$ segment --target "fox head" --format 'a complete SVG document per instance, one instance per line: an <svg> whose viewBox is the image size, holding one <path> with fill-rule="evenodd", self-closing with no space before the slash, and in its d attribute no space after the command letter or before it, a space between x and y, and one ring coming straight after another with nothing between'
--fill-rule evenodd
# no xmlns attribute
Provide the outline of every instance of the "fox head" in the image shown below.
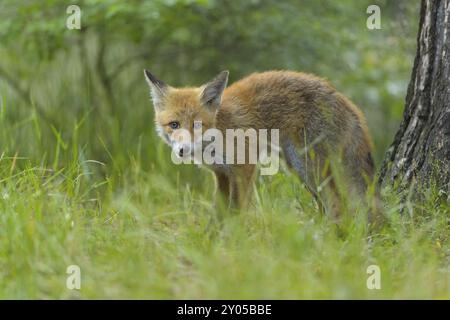
<svg viewBox="0 0 450 320"><path fill-rule="evenodd" d="M150 94L153 102L155 113L156 130L163 140L172 147L172 151L179 157L192 156L195 148L202 148L202 140L195 141L194 136L194 130L201 126L202 131L215 127L216 112L220 108L223 92L227 85L229 72L224 70L211 81L200 87L175 88L166 84L162 81L158 79L148 70L144 70L145 76L150 88ZM189 132L189 139L186 139L186 132Z"/></svg>

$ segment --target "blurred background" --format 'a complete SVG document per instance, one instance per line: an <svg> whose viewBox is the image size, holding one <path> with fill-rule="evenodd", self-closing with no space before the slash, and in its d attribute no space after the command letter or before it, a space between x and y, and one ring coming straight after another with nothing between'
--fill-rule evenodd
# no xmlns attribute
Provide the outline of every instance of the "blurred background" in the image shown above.
<svg viewBox="0 0 450 320"><path fill-rule="evenodd" d="M167 164L169 156L154 132L152 107L142 70L148 68L170 85L201 85L223 69L230 70L232 82L252 72L274 69L288 69L311 72L328 79L335 87L353 100L365 112L376 147L375 157L378 165L392 140L402 116L405 95L414 57L419 5L419 1L372 1L261 0L239 1L211 0L153 0L149 1L87 0L75 3L81 8L81 30L69 30L66 26L68 1L22 1L3 0L0 6L0 150L8 155L17 155L53 169L66 165L74 159L95 159L108 165L99 168L103 175L126 171L131 161L139 162L141 170L154 171ZM367 7L377 3L381 8L381 30L370 30L366 27Z"/></svg>
<svg viewBox="0 0 450 320"><path fill-rule="evenodd" d="M230 70L230 81L234 82L252 72L274 69L289 69L314 73L329 80L336 88L354 101L365 113L376 148L374 155L378 167L393 138L402 117L406 93L415 54L420 1L404 0L250 0L246 1L216 0L103 0L63 1L0 0L0 298L203 298L261 298L448 298L448 209L438 206L430 192L430 200L416 207L408 201L405 209L396 192L385 191L390 223L382 233L368 241L365 215L351 213L339 228L327 216L319 214L314 199L294 175L284 174L263 177L255 190L255 208L240 215L222 216L213 203L214 181L208 172L192 166L175 166L171 161L169 147L163 143L154 130L153 109L142 69L148 68L161 79L174 86L203 84L224 69ZM376 263L383 271L383 290L368 291L366 267ZM77 264L82 270L82 291L66 288L66 267ZM368 30L366 8L373 3L381 8L381 30ZM65 23L72 13L65 12L71 4L81 8L81 30L69 30Z"/></svg>

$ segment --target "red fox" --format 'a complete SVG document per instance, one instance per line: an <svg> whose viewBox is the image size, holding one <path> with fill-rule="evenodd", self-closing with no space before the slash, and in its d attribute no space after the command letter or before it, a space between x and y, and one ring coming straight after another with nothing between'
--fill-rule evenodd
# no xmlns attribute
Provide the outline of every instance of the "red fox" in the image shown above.
<svg viewBox="0 0 450 320"><path fill-rule="evenodd" d="M179 144L173 137L180 128L193 132L195 122L200 120L204 129L214 128L224 133L228 129L278 129L281 150L288 167L292 169L305 184L307 188L318 200L319 206L335 216L339 215L341 198L338 185L345 180L346 190L363 199L368 184L374 177L374 164L372 158L372 144L363 114L350 100L340 93L325 80L310 74L290 71L272 71L253 74L227 87L229 72L224 70L211 81L200 87L175 88L164 83L147 70L144 70L155 109L155 118L157 131L164 141L171 146L176 154L183 156L195 152L196 144ZM218 191L223 194L231 205L238 208L246 208L251 201L257 166L249 163L239 164L214 165L209 166L215 173ZM339 166L341 174L339 179L334 176Z"/></svg>

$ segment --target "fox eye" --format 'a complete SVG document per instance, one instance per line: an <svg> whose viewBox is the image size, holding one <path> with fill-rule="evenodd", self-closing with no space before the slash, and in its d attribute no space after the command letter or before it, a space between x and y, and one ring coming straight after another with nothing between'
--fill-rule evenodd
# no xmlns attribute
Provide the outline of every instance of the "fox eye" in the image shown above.
<svg viewBox="0 0 450 320"><path fill-rule="evenodd" d="M180 127L180 123L177 121L173 121L169 123L169 127L174 130L179 128Z"/></svg>

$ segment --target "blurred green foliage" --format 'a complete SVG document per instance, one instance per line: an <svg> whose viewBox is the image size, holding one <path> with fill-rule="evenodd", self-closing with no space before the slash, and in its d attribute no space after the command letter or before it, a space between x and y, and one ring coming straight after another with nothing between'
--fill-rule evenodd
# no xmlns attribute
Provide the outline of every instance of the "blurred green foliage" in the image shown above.
<svg viewBox="0 0 450 320"><path fill-rule="evenodd" d="M289 69L315 73L326 78L358 104L366 114L376 146L376 159L379 163L402 117L403 103L415 51L415 42L418 19L418 3L410 1L330 1L296 0L286 1L264 0L238 1L212 0L154 0L150 1L88 0L77 2L81 9L81 30L69 30L66 26L66 1L19 1L5 0L0 6L0 90L2 98L3 124L11 128L2 131L1 150L33 158L45 158L50 163L64 161L64 154L71 159L74 152L101 161L112 162L105 151L106 147L119 166L126 165L130 154L136 155L142 142L146 151L140 154L146 162L151 162L151 144L157 144L152 128L152 110L142 72L143 67L149 68L162 79L174 85L199 85L223 69L230 69L232 82L252 72L273 69ZM366 29L367 6L374 3L381 7L382 30ZM82 146L81 150L65 150L68 142L76 139ZM55 148L61 148L56 159Z"/></svg>

